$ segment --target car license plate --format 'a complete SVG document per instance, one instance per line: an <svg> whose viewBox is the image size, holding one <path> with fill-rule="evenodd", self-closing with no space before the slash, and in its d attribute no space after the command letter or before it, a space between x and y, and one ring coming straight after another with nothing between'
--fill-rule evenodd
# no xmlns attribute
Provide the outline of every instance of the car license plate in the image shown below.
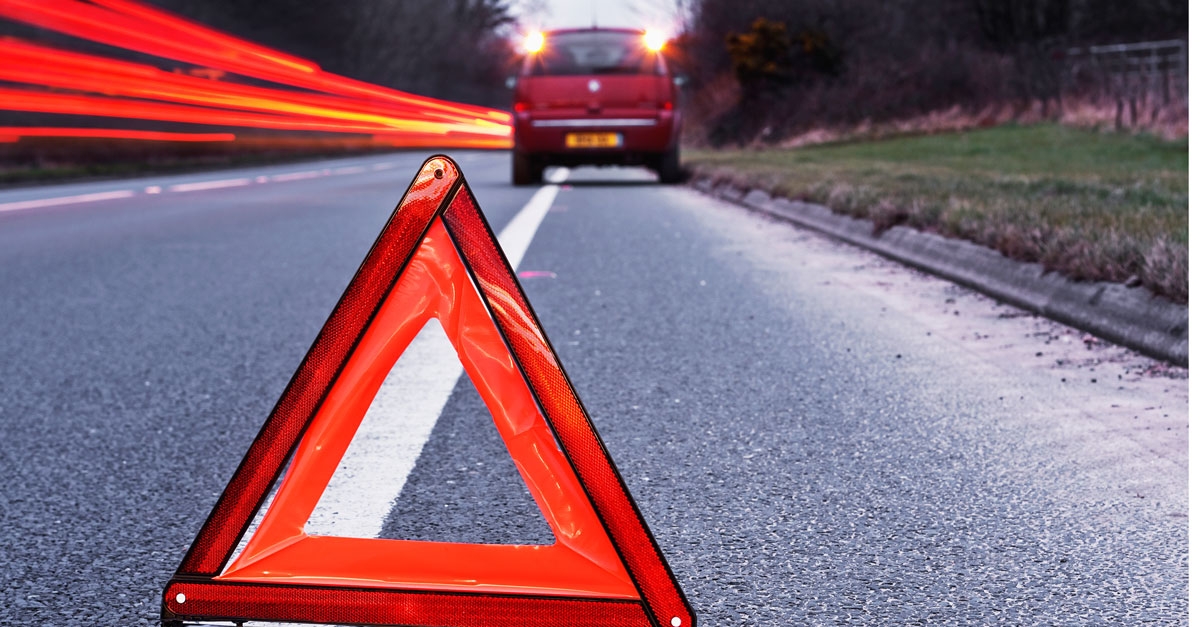
<svg viewBox="0 0 1200 627"><path fill-rule="evenodd" d="M566 138L566 144L567 148L614 148L622 146L623 139L621 133L567 133Z"/></svg>

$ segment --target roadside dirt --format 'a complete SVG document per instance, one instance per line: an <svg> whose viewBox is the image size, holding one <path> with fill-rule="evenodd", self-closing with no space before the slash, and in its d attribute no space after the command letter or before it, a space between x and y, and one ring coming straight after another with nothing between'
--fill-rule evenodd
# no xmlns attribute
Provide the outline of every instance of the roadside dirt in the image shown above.
<svg viewBox="0 0 1200 627"><path fill-rule="evenodd" d="M767 235L775 244L746 252L773 273L812 276L862 295L863 301L881 307L880 319L901 317L917 327L905 331L928 336L932 345L967 353L946 376L987 380L1017 422L1099 476L1107 477L1106 494L1065 494L1064 498L1128 498L1163 506L1171 516L1186 516L1189 424L1188 415L1188 370L1149 358L1086 333L999 302L968 289L768 216L759 215L758 236ZM721 218L718 212L699 212L722 229L735 230L746 221ZM724 210L753 212L723 204Z"/></svg>

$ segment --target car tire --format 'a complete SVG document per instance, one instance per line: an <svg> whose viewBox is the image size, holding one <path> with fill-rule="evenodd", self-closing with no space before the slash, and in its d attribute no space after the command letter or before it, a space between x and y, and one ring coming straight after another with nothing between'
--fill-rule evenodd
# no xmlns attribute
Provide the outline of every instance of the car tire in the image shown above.
<svg viewBox="0 0 1200 627"><path fill-rule="evenodd" d="M679 147L675 145L666 152L659 156L658 162L655 167L659 177L660 183L667 184L676 184L682 182L684 178L684 172L681 166L680 161Z"/></svg>
<svg viewBox="0 0 1200 627"><path fill-rule="evenodd" d="M512 183L515 185L529 185L541 182L544 166L539 165L537 161L531 156L525 153L514 151L512 154Z"/></svg>

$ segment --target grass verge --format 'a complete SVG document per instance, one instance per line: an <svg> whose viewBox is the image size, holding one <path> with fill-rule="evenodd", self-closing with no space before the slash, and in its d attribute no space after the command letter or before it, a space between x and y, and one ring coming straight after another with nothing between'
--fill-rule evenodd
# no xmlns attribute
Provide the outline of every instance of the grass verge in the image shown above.
<svg viewBox="0 0 1200 627"><path fill-rule="evenodd" d="M979 243L1021 261L1032 261L1076 279L1142 283L1156 293L1181 304L1188 300L1187 140L1168 141L1152 137L1098 132L1049 124L1003 126L964 132L782 149L687 150L683 158L695 176L828 206L835 211L872 220L879 231L901 224Z"/></svg>

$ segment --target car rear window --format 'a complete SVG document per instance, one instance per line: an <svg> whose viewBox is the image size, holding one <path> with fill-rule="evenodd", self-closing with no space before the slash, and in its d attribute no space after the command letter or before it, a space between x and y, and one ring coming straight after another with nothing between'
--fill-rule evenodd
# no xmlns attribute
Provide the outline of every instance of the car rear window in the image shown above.
<svg viewBox="0 0 1200 627"><path fill-rule="evenodd" d="M523 74L537 76L611 74L663 74L663 69L657 54L646 47L641 33L607 32L569 32L571 33L548 34L543 49L528 56L523 67Z"/></svg>

